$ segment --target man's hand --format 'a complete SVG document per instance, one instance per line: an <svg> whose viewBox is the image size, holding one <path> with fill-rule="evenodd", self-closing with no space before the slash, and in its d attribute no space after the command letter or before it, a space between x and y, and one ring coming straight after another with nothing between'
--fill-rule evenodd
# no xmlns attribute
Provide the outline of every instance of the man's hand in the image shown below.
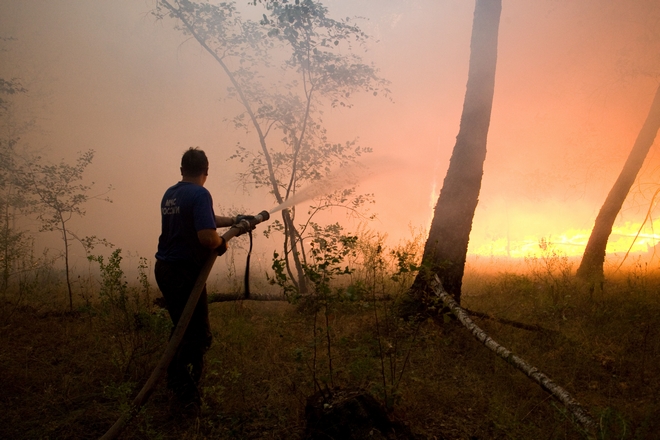
<svg viewBox="0 0 660 440"><path fill-rule="evenodd" d="M257 227L251 224L250 220L254 220L255 217L252 215L237 215L235 218L235 222L232 227L236 228L240 230L240 232L237 236L244 234L256 228Z"/></svg>
<svg viewBox="0 0 660 440"><path fill-rule="evenodd" d="M234 222L234 226L235 226L241 222L243 220L253 220L255 217L252 215L245 215L241 214L236 216Z"/></svg>

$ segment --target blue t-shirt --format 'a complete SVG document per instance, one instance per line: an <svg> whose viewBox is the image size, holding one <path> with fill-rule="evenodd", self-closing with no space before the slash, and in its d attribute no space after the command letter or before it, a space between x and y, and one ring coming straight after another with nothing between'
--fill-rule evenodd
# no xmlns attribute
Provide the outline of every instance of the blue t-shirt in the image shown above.
<svg viewBox="0 0 660 440"><path fill-rule="evenodd" d="M179 182L166 191L161 202L162 232L160 236L156 255L157 259L168 262L187 262L202 266L211 250L202 246L198 239L197 232L204 229L216 229L212 198L208 190L202 186L188 182Z"/></svg>

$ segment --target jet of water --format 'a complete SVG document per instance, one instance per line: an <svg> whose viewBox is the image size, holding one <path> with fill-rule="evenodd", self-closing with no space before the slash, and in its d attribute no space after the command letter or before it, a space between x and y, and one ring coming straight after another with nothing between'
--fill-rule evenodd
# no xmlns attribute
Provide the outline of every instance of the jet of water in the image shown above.
<svg viewBox="0 0 660 440"><path fill-rule="evenodd" d="M281 204L275 207L268 212L271 214L309 200L349 186L355 185L361 180L357 175L356 171L364 168L365 165L355 164L346 167L342 167L325 177L315 182L311 185L303 189L298 191Z"/></svg>
<svg viewBox="0 0 660 440"><path fill-rule="evenodd" d="M400 161L396 161L390 157L381 157L375 158L370 158L362 162L341 167L328 175L302 190L298 191L281 204L271 209L269 212L271 214L290 207L337 190L352 186L364 181L373 176L386 172L391 172L400 166Z"/></svg>

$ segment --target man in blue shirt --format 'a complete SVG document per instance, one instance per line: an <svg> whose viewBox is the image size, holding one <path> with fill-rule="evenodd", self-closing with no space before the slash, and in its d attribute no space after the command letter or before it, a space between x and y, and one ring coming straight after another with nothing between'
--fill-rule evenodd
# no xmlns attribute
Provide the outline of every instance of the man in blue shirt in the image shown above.
<svg viewBox="0 0 660 440"><path fill-rule="evenodd" d="M218 249L220 256L226 249L226 244L216 231L216 227L228 227L234 225L234 219L229 217L219 217L214 214L212 198L208 190L203 188L208 176L208 160L204 152L196 148L190 148L183 155L181 162L181 181L167 189L162 199L161 206L162 230L159 240L156 256L155 275L157 283L165 299L168 311L175 328L177 324L204 263L214 249ZM197 386L202 376L204 354L211 345L212 337L209 325L207 295L205 286L181 343L168 369L168 386L184 406L191 405L198 408L200 401L200 395Z"/></svg>

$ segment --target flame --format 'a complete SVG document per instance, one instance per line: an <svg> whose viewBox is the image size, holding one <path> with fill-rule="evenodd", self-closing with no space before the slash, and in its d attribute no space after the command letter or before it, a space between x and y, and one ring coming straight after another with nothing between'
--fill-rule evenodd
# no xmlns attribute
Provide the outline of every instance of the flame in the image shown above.
<svg viewBox="0 0 660 440"><path fill-rule="evenodd" d="M469 250L469 254L482 256L522 258L537 254L540 250L539 243L544 240L552 245L554 249L569 257L580 256L584 253L591 231L575 229L557 235L539 236L528 236L518 239L508 239L504 237L494 238L487 242L476 243ZM648 224L628 222L614 227L608 241L606 251L608 255L617 254L622 256L627 253L634 254L646 254L653 251L660 241L660 234L653 232L660 229L660 220Z"/></svg>

